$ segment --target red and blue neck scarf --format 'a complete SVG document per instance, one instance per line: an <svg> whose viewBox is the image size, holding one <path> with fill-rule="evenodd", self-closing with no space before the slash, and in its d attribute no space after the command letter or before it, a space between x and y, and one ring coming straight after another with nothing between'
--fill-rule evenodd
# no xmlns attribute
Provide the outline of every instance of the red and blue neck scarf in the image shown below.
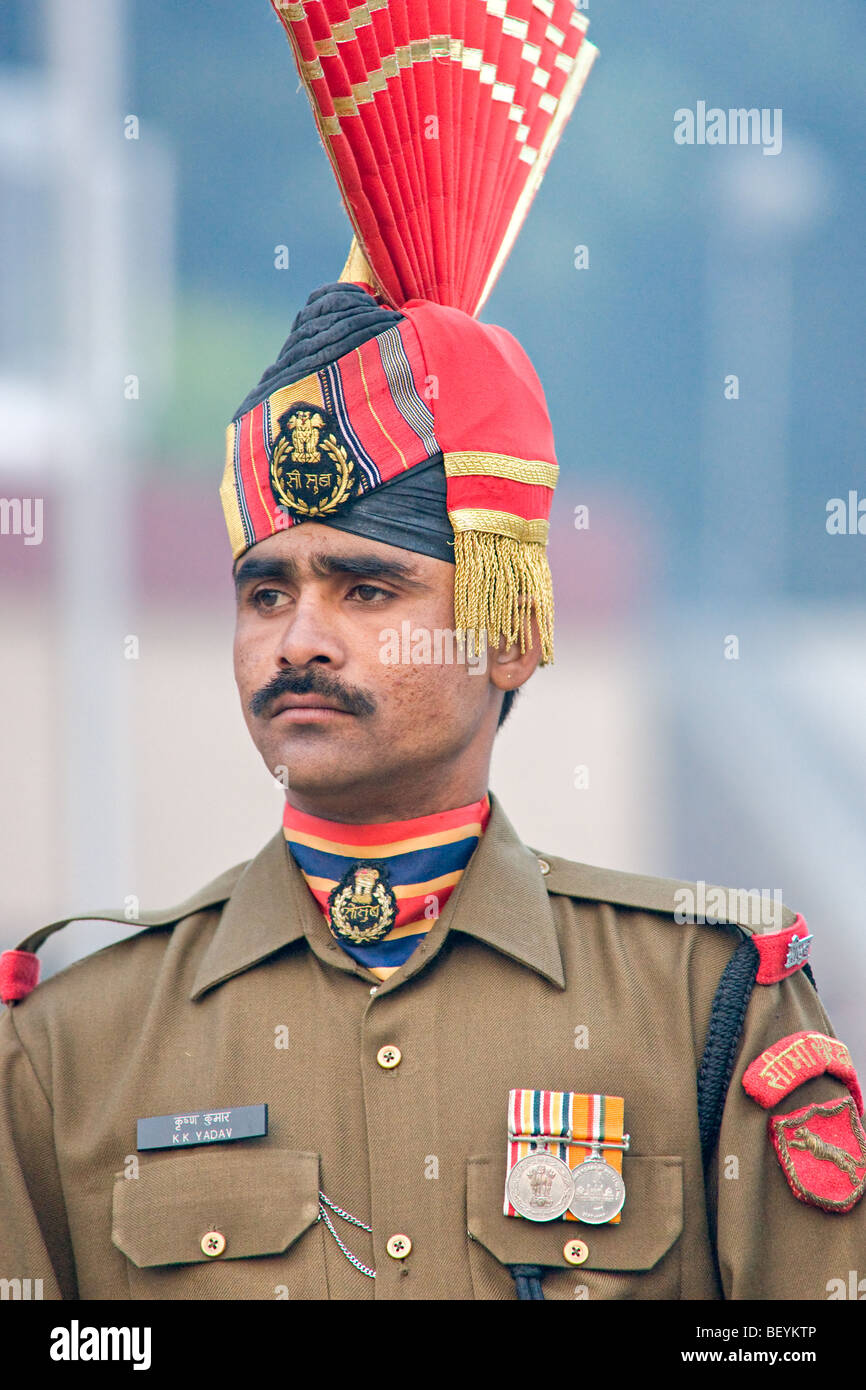
<svg viewBox="0 0 866 1390"><path fill-rule="evenodd" d="M306 814L286 803L282 820L287 849L299 866L309 888L343 950L384 980L406 961L434 923L460 879L486 827L490 812L489 794L480 801L445 812L398 822L364 825L347 825ZM385 868L390 890L396 900L395 922L383 939L356 946L333 931L329 902L336 888L357 866L373 862Z"/></svg>

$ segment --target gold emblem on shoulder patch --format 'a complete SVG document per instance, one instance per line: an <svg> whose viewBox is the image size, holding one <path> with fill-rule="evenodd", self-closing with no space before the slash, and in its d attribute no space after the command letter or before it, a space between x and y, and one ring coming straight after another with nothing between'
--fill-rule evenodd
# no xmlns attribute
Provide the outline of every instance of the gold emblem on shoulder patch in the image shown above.
<svg viewBox="0 0 866 1390"><path fill-rule="evenodd" d="M279 504L298 516L312 517L334 513L352 496L356 475L355 465L340 437L336 421L315 405L299 402L284 413L279 422L280 430L271 453L270 476L272 491Z"/></svg>
<svg viewBox="0 0 866 1390"><path fill-rule="evenodd" d="M329 894L330 921L332 930L335 935L356 945L373 944L386 936L393 926L397 913L396 897L390 885L386 866L381 863L365 861L354 864Z"/></svg>

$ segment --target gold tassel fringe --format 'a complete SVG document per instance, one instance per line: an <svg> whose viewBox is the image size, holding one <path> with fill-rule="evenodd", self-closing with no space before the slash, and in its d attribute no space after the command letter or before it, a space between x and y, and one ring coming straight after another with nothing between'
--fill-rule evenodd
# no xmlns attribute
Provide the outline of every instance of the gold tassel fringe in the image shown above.
<svg viewBox="0 0 866 1390"><path fill-rule="evenodd" d="M519 641L521 653L532 647L531 618L535 616L541 640L542 665L553 662L553 623L554 605L552 583L545 545L535 542L522 542L505 535L474 531L457 531L454 538L455 570L454 605L456 630L460 633L474 632L476 642L480 641L480 632L486 631L490 643L496 646L502 636L510 646Z"/></svg>

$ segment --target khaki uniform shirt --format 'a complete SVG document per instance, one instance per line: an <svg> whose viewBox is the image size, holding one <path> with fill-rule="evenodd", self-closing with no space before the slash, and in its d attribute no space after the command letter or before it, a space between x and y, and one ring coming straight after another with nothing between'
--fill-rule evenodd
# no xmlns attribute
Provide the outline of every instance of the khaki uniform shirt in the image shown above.
<svg viewBox="0 0 866 1390"><path fill-rule="evenodd" d="M726 1105L716 1160L705 1184L699 1145L696 1084L714 993L741 935L728 926L679 925L672 914L675 884L576 864L527 850L494 800L488 829L439 919L405 965L383 983L341 951L278 833L250 863L229 871L179 908L141 918L147 928L53 976L0 1020L0 1279L42 1279L45 1299L514 1299L509 1263L542 1264L546 1299L825 1299L829 1282L864 1266L866 1201L847 1214L829 1213L795 1199L767 1136L768 1115L740 1085L745 1066L778 1038L802 1029L831 1030L818 997L802 971L752 993ZM627 1194L621 1224L539 1223L503 1215L508 1093L515 1086L623 1096L631 1147L622 1164ZM136 1119L263 1103L270 1107L268 1136L168 1151L136 1152ZM373 1229L370 1234L327 1210L342 1241L377 1277L369 1278L348 1260L319 1216L319 1192ZM787 1096L780 1111L848 1094L842 1082L824 1075ZM578 1269L565 1260L564 1245L578 1236L590 1252ZM408 1258L389 1257L386 1242L397 1233L412 1241ZM201 1249L206 1232L221 1232L226 1248L214 1258ZM385 1069L376 1055L389 1044L401 1052L400 1064Z"/></svg>

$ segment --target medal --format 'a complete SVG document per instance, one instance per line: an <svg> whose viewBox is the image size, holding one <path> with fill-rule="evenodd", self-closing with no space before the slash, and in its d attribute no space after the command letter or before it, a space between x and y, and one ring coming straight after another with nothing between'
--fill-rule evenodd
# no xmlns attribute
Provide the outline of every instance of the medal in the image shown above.
<svg viewBox="0 0 866 1390"><path fill-rule="evenodd" d="M372 944L383 939L393 927L397 914L397 904L394 892L390 885L387 867L381 862L361 861L351 866L329 895L330 923L333 934L356 945Z"/></svg>
<svg viewBox="0 0 866 1390"><path fill-rule="evenodd" d="M574 1187L571 1171L566 1163L542 1145L515 1164L509 1172L507 1182L507 1196L516 1212L527 1219L539 1222L557 1219L568 1209L573 1199Z"/></svg>
<svg viewBox="0 0 866 1390"><path fill-rule="evenodd" d="M626 1194L622 1173L622 1154L629 1150L630 1137L623 1133L624 1103L621 1097L523 1089L510 1091L508 1114L508 1158L504 1214L540 1222L562 1218L595 1225L619 1223ZM610 1161L601 1155L610 1150Z"/></svg>
<svg viewBox="0 0 866 1390"><path fill-rule="evenodd" d="M622 1209L626 1197L625 1185L621 1176L614 1167L601 1157L599 1146L594 1144L589 1156L572 1170L574 1193L567 1209L579 1220L589 1224L603 1224L613 1219Z"/></svg>

